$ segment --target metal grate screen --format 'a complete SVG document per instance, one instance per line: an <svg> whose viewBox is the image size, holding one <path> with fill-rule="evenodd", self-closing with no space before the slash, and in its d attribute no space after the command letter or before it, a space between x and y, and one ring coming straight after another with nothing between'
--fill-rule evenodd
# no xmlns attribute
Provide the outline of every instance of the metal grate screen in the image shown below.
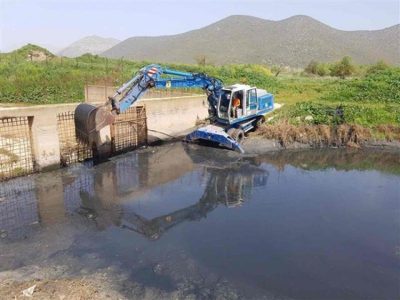
<svg viewBox="0 0 400 300"><path fill-rule="evenodd" d="M111 127L111 133L113 140L113 152L117 153L130 150L147 143L147 124L145 106L138 106L136 107L132 107L122 114L118 115L114 123Z"/></svg>
<svg viewBox="0 0 400 300"><path fill-rule="evenodd" d="M139 146L147 143L147 128L146 111L144 106L130 107L127 111L117 116L115 121L111 126L112 154L116 154L133 149ZM87 159L93 158L93 150L86 144L77 140L75 132L74 116L74 112L64 112L57 115L58 123L58 132L60 144L61 165L65 166L72 163L81 162Z"/></svg>
<svg viewBox="0 0 400 300"><path fill-rule="evenodd" d="M0 180L2 180L32 173L35 171L35 165L34 163L31 133L30 126L30 117L5 117L0 119Z"/></svg>
<svg viewBox="0 0 400 300"><path fill-rule="evenodd" d="M74 112L65 112L57 115L57 124L60 146L61 165L64 166L68 165L72 163L81 162L85 160L93 157L93 152L91 148L87 145L77 140L75 130L74 116Z"/></svg>

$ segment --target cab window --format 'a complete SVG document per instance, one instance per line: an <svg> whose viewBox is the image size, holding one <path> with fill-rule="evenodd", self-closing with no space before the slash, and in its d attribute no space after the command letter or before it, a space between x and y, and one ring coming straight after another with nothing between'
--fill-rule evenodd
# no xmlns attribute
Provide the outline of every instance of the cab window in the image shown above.
<svg viewBox="0 0 400 300"><path fill-rule="evenodd" d="M228 112L230 104L231 98L231 92L229 91L223 90L221 96L221 98L219 108L219 115L221 118L228 119Z"/></svg>
<svg viewBox="0 0 400 300"><path fill-rule="evenodd" d="M249 110L253 110L257 109L257 96L256 89L252 89L247 91L247 109Z"/></svg>

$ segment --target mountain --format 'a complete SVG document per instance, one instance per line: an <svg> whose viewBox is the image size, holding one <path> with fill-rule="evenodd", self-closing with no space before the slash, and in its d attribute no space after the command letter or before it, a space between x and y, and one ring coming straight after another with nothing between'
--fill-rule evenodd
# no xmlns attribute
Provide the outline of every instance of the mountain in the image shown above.
<svg viewBox="0 0 400 300"><path fill-rule="evenodd" d="M95 54L99 54L114 46L120 42L119 40L112 38L105 38L93 35L91 36L85 37L73 43L59 52L58 53L59 56L74 57L80 56L86 53Z"/></svg>
<svg viewBox="0 0 400 300"><path fill-rule="evenodd" d="M307 16L295 16L279 21L272 21L249 16L236 15L228 17L203 28L176 35L152 37L132 37L125 40L102 53L104 57L119 58L124 57L130 59L164 63L195 63L199 57L205 57L207 61L216 64L239 63L262 63L303 67L312 60L327 62L338 60L344 56L349 55L358 63L367 64L382 59L389 63L400 64L400 24L382 30L366 31L344 31L335 29Z"/></svg>

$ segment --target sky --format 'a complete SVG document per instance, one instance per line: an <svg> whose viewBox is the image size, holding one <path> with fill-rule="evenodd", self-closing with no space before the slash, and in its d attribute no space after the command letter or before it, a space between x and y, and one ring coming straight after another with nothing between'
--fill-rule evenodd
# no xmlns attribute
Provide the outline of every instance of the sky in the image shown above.
<svg viewBox="0 0 400 300"><path fill-rule="evenodd" d="M249 15L271 20L280 20L295 15L307 15L335 28L345 30L371 30L385 28L400 23L400 0L231 0L108 0L0 0L0 52L7 52L29 43L37 44L53 51L58 51L75 41L89 35L96 35L104 37L112 37L122 40L134 36L152 36L181 33L186 31L203 27L228 16L237 14L244 15Z"/></svg>

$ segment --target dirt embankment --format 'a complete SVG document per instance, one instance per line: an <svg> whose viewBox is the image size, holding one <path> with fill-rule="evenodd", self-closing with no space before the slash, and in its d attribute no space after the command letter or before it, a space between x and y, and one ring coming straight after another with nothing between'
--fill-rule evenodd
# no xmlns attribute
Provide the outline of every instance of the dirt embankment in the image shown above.
<svg viewBox="0 0 400 300"><path fill-rule="evenodd" d="M250 134L248 139L242 144L247 152L263 153L267 151L274 150L300 148L348 147L357 148L371 147L394 148L400 150L400 127L389 125L377 127L373 129L367 128L357 125L350 125L344 124L335 126L323 125L293 125L285 122L274 124L267 124L262 126L255 132Z"/></svg>
<svg viewBox="0 0 400 300"><path fill-rule="evenodd" d="M101 286L98 284L89 280L77 279L60 279L56 280L33 280L26 282L18 282L14 281L6 282L0 285L0 298L5 299L67 299L75 300L82 299L92 299L109 298L111 295L101 290ZM31 286L31 292L27 291Z"/></svg>

